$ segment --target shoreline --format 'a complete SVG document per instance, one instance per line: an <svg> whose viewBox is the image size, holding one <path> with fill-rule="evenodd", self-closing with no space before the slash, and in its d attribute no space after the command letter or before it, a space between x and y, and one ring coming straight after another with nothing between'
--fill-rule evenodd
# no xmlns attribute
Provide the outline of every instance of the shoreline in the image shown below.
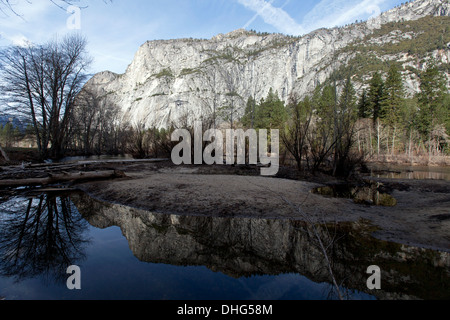
<svg viewBox="0 0 450 320"><path fill-rule="evenodd" d="M380 155L380 157L373 156L373 158L365 160L367 164L388 165L408 166L415 167L428 167L432 168L439 167L450 167L450 156L430 156L432 157L424 156L410 156L412 157L401 155Z"/></svg>
<svg viewBox="0 0 450 320"><path fill-rule="evenodd" d="M171 161L144 161L96 161L71 164L43 165L32 165L28 168L12 167L0 170L0 179L42 178L58 174L89 174L109 170L115 172L115 178L89 181L75 181L49 186L57 188L66 187L84 192L101 201L127 206L155 213L219 217L245 217L259 219L290 219L320 223L330 223L368 221L378 230L373 235L378 239L420 247L450 252L450 184L448 180L418 180L356 175L352 181L345 181L322 174L301 176L294 168L282 167L276 177L264 177L260 175L260 168L256 166L194 165L175 166ZM311 191L316 188L351 183L361 185L374 184L376 191L392 196L397 204L391 207L377 206L366 202L356 203L352 199L322 196ZM5 191L7 196L16 192Z"/></svg>

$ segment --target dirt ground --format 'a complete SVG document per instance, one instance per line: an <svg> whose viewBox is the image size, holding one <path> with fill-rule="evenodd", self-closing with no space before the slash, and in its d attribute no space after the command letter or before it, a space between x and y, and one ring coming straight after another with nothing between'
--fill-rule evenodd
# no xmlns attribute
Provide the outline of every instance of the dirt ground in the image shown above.
<svg viewBox="0 0 450 320"><path fill-rule="evenodd" d="M125 172L126 178L80 184L77 187L98 199L156 212L181 215L199 215L229 217L248 217L272 219L294 219L319 222L340 222L368 220L378 229L373 235L380 239L415 246L440 250L450 252L450 185L449 181L376 179L384 191L396 198L398 204L393 207L385 207L354 203L352 199L329 198L310 192L314 188L338 181L330 181L328 177L308 177L307 181L298 179L292 171L282 169L278 177L263 177L259 175L259 168L253 167L211 166L176 166L166 163L139 163L119 167Z"/></svg>

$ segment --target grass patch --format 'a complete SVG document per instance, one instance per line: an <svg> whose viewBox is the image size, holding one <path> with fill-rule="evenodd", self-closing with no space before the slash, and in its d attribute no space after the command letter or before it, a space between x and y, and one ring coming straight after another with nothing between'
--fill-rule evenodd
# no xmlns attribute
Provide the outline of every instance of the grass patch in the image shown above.
<svg viewBox="0 0 450 320"><path fill-rule="evenodd" d="M201 73L201 70L197 68L192 69L190 68L186 68L181 71L180 76L185 76L198 73Z"/></svg>
<svg viewBox="0 0 450 320"><path fill-rule="evenodd" d="M164 69L158 73L151 75L159 79L164 77L173 78L174 76L172 70L170 68L166 68Z"/></svg>

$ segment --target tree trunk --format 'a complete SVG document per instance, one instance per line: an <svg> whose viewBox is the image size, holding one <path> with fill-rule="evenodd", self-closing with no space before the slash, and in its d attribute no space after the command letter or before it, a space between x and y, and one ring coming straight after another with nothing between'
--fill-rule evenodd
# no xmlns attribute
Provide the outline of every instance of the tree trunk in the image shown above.
<svg viewBox="0 0 450 320"><path fill-rule="evenodd" d="M10 162L10 160L8 156L1 146L0 147L0 152L4 158L7 162Z"/></svg>
<svg viewBox="0 0 450 320"><path fill-rule="evenodd" d="M357 140L358 146L358 151L360 155L361 153L361 146L360 135L360 131L358 128Z"/></svg>
<svg viewBox="0 0 450 320"><path fill-rule="evenodd" d="M386 146L386 151L385 155L388 155L389 153L389 131L390 131L388 128L386 135L386 140L385 138Z"/></svg>
<svg viewBox="0 0 450 320"><path fill-rule="evenodd" d="M396 132L396 128L395 126L393 131L392 146L392 155L394 155L395 151L395 140Z"/></svg>
<svg viewBox="0 0 450 320"><path fill-rule="evenodd" d="M412 141L412 129L410 132L409 139L408 154L409 159L411 162L411 157Z"/></svg>
<svg viewBox="0 0 450 320"><path fill-rule="evenodd" d="M380 151L380 145L381 144L380 137L380 123L378 118L377 123L377 160L379 159Z"/></svg>

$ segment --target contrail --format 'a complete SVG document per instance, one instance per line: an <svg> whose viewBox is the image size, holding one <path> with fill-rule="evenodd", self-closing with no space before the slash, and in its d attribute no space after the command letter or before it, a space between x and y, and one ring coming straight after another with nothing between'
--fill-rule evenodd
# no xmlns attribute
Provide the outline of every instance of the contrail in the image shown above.
<svg viewBox="0 0 450 320"><path fill-rule="evenodd" d="M299 35L303 33L303 29L283 8L289 1L289 0L280 8L275 7L272 5L274 0L269 1L259 0L238 0L239 3L243 5L247 8L257 13L245 26L246 29L259 15L267 24L269 24L273 26L280 31L287 34L295 35Z"/></svg>
<svg viewBox="0 0 450 320"><path fill-rule="evenodd" d="M245 24L243 28L245 29L249 27L260 15L260 14L261 9L260 11L259 11ZM265 5L272 5L275 0L272 0Z"/></svg>

